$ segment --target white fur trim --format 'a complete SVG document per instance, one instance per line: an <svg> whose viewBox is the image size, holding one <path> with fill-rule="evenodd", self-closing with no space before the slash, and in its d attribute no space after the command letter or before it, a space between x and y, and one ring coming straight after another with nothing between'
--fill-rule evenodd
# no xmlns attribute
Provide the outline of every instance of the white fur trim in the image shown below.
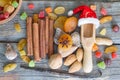
<svg viewBox="0 0 120 80"><path fill-rule="evenodd" d="M73 11L71 9L68 13L68 16L72 16L73 15Z"/></svg>
<svg viewBox="0 0 120 80"><path fill-rule="evenodd" d="M78 22L78 26L81 26L83 24L91 23L97 26L95 27L98 28L100 24L99 20L96 18L80 18Z"/></svg>

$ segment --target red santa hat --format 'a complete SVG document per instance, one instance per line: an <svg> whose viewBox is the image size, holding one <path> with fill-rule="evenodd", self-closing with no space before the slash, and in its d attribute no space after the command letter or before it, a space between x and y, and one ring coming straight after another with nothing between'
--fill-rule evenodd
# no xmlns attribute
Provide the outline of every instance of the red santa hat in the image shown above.
<svg viewBox="0 0 120 80"><path fill-rule="evenodd" d="M74 9L69 11L68 14L68 16L71 16L80 12L80 19L78 21L78 26L80 26L84 24L91 23L95 25L96 27L97 28L98 28L100 24L98 19L97 18L96 13L87 6L85 5L81 6L80 6Z"/></svg>

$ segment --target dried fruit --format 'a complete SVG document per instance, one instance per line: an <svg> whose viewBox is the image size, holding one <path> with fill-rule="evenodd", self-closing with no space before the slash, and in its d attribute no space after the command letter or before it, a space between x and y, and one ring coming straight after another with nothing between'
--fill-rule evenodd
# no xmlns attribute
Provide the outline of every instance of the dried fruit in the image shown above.
<svg viewBox="0 0 120 80"><path fill-rule="evenodd" d="M0 11L3 11L4 7L0 6Z"/></svg>
<svg viewBox="0 0 120 80"><path fill-rule="evenodd" d="M26 20L27 16L28 16L26 12L23 12L20 17L21 20Z"/></svg>
<svg viewBox="0 0 120 80"><path fill-rule="evenodd" d="M83 57L83 49L82 48L78 48L76 54L77 59L80 63L82 61Z"/></svg>
<svg viewBox="0 0 120 80"><path fill-rule="evenodd" d="M111 65L112 60L110 58L106 58L104 61L106 65L107 66Z"/></svg>
<svg viewBox="0 0 120 80"><path fill-rule="evenodd" d="M64 30L65 32L69 32L69 33L74 31L76 29L78 21L76 17L71 17L67 18L67 20L65 22L64 26Z"/></svg>
<svg viewBox="0 0 120 80"><path fill-rule="evenodd" d="M28 6L29 9L34 9L34 7L35 7L33 3L29 3Z"/></svg>
<svg viewBox="0 0 120 80"><path fill-rule="evenodd" d="M10 15L10 13L8 12L4 12L4 18L7 19Z"/></svg>
<svg viewBox="0 0 120 80"><path fill-rule="evenodd" d="M62 48L58 48L58 52L60 53L62 57L66 57L73 53L78 47L77 46L73 46L68 50L66 51Z"/></svg>
<svg viewBox="0 0 120 80"><path fill-rule="evenodd" d="M94 52L98 50L100 48L96 45L98 44L94 44L92 48L93 53Z"/></svg>
<svg viewBox="0 0 120 80"><path fill-rule="evenodd" d="M96 9L96 5L95 4L91 4L90 6L90 10L91 8L94 12Z"/></svg>
<svg viewBox="0 0 120 80"><path fill-rule="evenodd" d="M97 63L98 68L105 69L106 67L105 63L103 62L105 61L100 61L102 62Z"/></svg>
<svg viewBox="0 0 120 80"><path fill-rule="evenodd" d="M62 35L61 35L58 41L59 42L58 47L58 49L62 49L61 48L65 51L69 50L72 46L73 42L72 41L72 37L68 34L64 34Z"/></svg>
<svg viewBox="0 0 120 80"><path fill-rule="evenodd" d="M20 56L26 55L26 54L25 50L20 50L19 52Z"/></svg>
<svg viewBox="0 0 120 80"><path fill-rule="evenodd" d="M64 63L65 66L69 66L74 62L77 60L76 55L74 54L69 55L65 60Z"/></svg>
<svg viewBox="0 0 120 80"><path fill-rule="evenodd" d="M119 30L119 26L118 25L114 25L112 28L112 29L114 32L118 32Z"/></svg>
<svg viewBox="0 0 120 80"><path fill-rule="evenodd" d="M107 15L107 12L105 8L103 6L100 11L101 14L103 15Z"/></svg>
<svg viewBox="0 0 120 80"><path fill-rule="evenodd" d="M53 20L56 20L57 19L57 15L53 13L48 13L48 17Z"/></svg>
<svg viewBox="0 0 120 80"><path fill-rule="evenodd" d="M6 72L14 70L17 66L17 64L13 63L9 63L11 64L8 64L3 67L3 71Z"/></svg>
<svg viewBox="0 0 120 80"><path fill-rule="evenodd" d="M35 63L32 59L29 63L29 67L35 67Z"/></svg>
<svg viewBox="0 0 120 80"><path fill-rule="evenodd" d="M21 58L24 62L29 63L30 62L30 58L28 56L24 55L22 56L21 57Z"/></svg>
<svg viewBox="0 0 120 80"><path fill-rule="evenodd" d="M4 7L3 13L4 12L8 12L10 15L15 9L12 5L6 4Z"/></svg>
<svg viewBox="0 0 120 80"><path fill-rule="evenodd" d="M83 63L76 61L70 66L72 67L70 67L68 72L71 73L73 73L78 71L82 68L82 64Z"/></svg>
<svg viewBox="0 0 120 80"><path fill-rule="evenodd" d="M117 57L117 53L116 52L112 52L111 57L112 55L112 59L118 58Z"/></svg>
<svg viewBox="0 0 120 80"><path fill-rule="evenodd" d="M21 39L18 44L17 47L18 50L20 51L21 50L25 47L26 43L26 39Z"/></svg>
<svg viewBox="0 0 120 80"><path fill-rule="evenodd" d="M96 58L100 58L102 55L103 54L99 51L96 51L95 54Z"/></svg>
<svg viewBox="0 0 120 80"><path fill-rule="evenodd" d="M112 16L105 16L100 19L100 23L102 24L112 21Z"/></svg>
<svg viewBox="0 0 120 80"><path fill-rule="evenodd" d="M79 46L81 46L80 41L80 36L78 32L73 32L71 35L74 47L75 46L81 47Z"/></svg>
<svg viewBox="0 0 120 80"><path fill-rule="evenodd" d="M12 60L16 58L17 57L17 53L15 52L10 44L7 44L5 55L7 59Z"/></svg>
<svg viewBox="0 0 120 80"><path fill-rule="evenodd" d="M18 7L19 3L15 0L12 2L12 6L16 8Z"/></svg>
<svg viewBox="0 0 120 80"><path fill-rule="evenodd" d="M4 14L0 14L0 20L4 20L5 19Z"/></svg>
<svg viewBox="0 0 120 80"><path fill-rule="evenodd" d="M105 38L99 38L99 37L95 39L97 41L95 43L98 45L108 45L109 46L113 44L113 41L111 39Z"/></svg>
<svg viewBox="0 0 120 80"><path fill-rule="evenodd" d="M17 32L21 32L21 27L19 23L15 23L14 25L15 29Z"/></svg>
<svg viewBox="0 0 120 80"><path fill-rule="evenodd" d="M33 22L36 23L38 22L39 15L37 14L33 14Z"/></svg>
<svg viewBox="0 0 120 80"><path fill-rule="evenodd" d="M56 53L58 54L53 54L50 58L48 62L50 68L53 69L57 69L61 67L63 62L62 59L62 58L61 54Z"/></svg>
<svg viewBox="0 0 120 80"><path fill-rule="evenodd" d="M65 12L65 8L63 7L59 7L61 6L57 7L54 9L54 13L57 14L63 14Z"/></svg>
<svg viewBox="0 0 120 80"><path fill-rule="evenodd" d="M54 26L54 28L61 28L59 29L63 30L63 27L65 22L67 18L66 16L62 16L58 17L55 21Z"/></svg>
<svg viewBox="0 0 120 80"><path fill-rule="evenodd" d="M3 7L7 4L11 4L13 0L0 0L0 6Z"/></svg>
<svg viewBox="0 0 120 80"><path fill-rule="evenodd" d="M40 11L39 16L40 20L41 19L45 18L45 12L44 11Z"/></svg>
<svg viewBox="0 0 120 80"><path fill-rule="evenodd" d="M111 46L110 46L105 49L105 53L108 53L117 52L118 49L117 46L113 45Z"/></svg>
<svg viewBox="0 0 120 80"><path fill-rule="evenodd" d="M50 7L46 7L48 8L45 8L46 13L51 13L52 12L52 8Z"/></svg>
<svg viewBox="0 0 120 80"><path fill-rule="evenodd" d="M103 28L100 32L101 35L106 35L106 28Z"/></svg>

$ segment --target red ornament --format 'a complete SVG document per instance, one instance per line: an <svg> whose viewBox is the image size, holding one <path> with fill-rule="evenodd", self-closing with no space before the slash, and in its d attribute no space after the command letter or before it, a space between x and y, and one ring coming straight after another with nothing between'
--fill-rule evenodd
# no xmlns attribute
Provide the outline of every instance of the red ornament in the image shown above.
<svg viewBox="0 0 120 80"><path fill-rule="evenodd" d="M29 3L28 6L29 9L34 9L34 7L35 7L33 3Z"/></svg>

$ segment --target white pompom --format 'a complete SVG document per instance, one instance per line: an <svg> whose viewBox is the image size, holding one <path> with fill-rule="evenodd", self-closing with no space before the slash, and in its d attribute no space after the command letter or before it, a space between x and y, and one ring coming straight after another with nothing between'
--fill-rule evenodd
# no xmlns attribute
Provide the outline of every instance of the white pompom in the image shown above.
<svg viewBox="0 0 120 80"><path fill-rule="evenodd" d="M73 11L71 9L68 13L68 16L72 16L73 15Z"/></svg>

